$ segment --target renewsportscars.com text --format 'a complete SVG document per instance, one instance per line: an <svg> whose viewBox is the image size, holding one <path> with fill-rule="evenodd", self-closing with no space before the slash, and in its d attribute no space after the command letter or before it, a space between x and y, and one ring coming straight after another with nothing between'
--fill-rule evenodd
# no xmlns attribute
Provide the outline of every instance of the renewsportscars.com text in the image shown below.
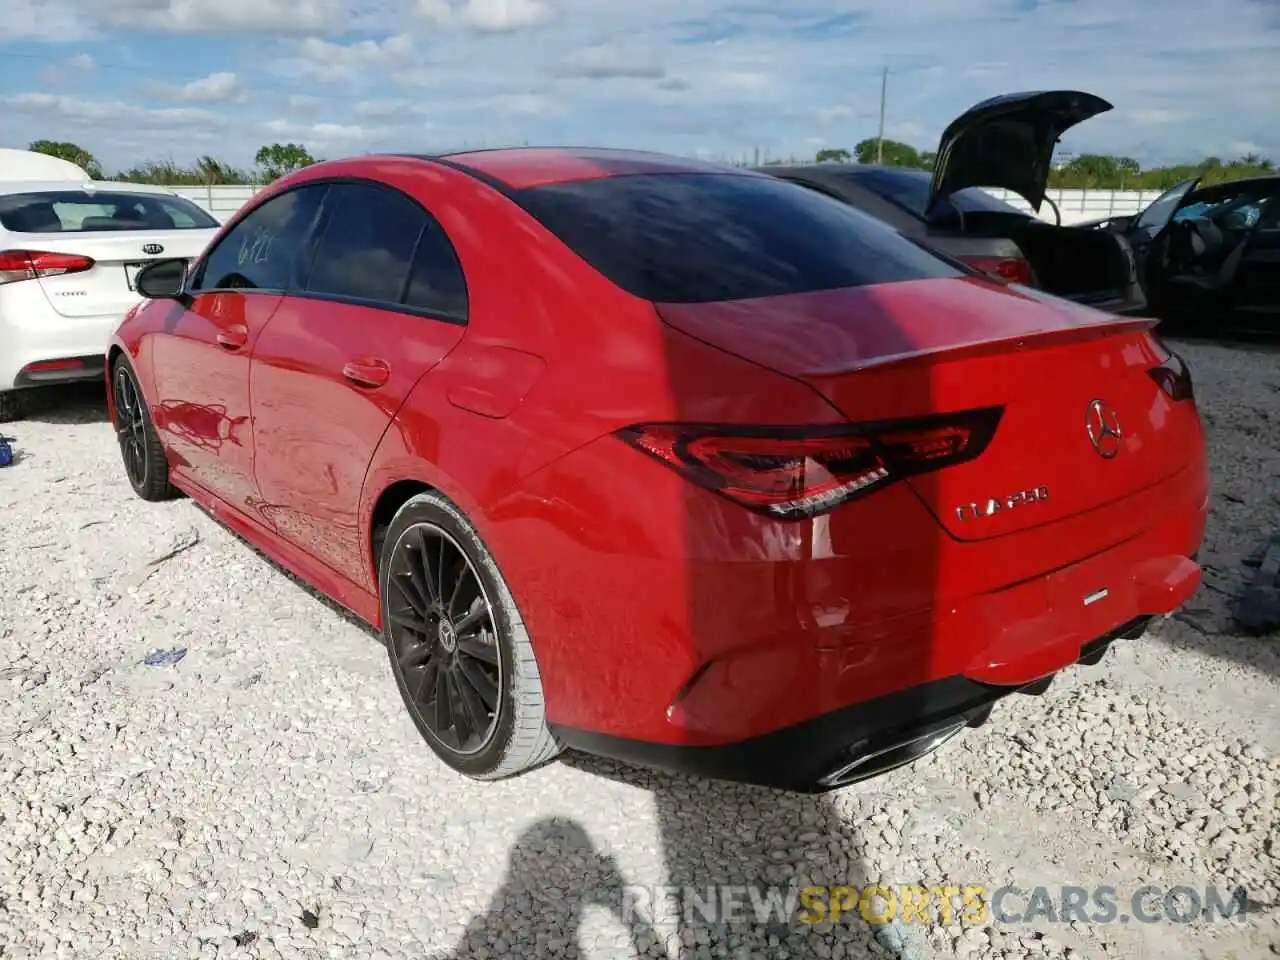
<svg viewBox="0 0 1280 960"><path fill-rule="evenodd" d="M689 925L720 923L790 923L793 919L805 924L853 922L980 925L1082 922L1087 924L1245 921L1249 912L1247 892L1242 888L1145 885L1124 890L1111 886L1036 886L1025 889L1011 884L995 888L983 885L864 885L791 887L727 885L665 887L625 886L622 909L625 919L639 915L652 922L679 921Z"/></svg>

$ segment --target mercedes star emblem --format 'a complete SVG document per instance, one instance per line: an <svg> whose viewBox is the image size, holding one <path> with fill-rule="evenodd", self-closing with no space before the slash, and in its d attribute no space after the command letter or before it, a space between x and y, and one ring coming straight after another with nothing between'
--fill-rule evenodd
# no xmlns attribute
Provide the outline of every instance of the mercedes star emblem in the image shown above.
<svg viewBox="0 0 1280 960"><path fill-rule="evenodd" d="M1091 443L1098 454L1105 459L1113 459L1120 450L1122 438L1122 429L1115 411L1104 400L1096 399L1089 404L1086 416L1086 426Z"/></svg>

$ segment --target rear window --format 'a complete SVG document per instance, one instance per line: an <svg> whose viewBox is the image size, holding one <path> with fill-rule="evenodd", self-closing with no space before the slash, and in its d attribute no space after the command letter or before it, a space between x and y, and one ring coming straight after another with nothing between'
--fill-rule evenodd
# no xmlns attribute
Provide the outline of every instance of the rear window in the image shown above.
<svg viewBox="0 0 1280 960"><path fill-rule="evenodd" d="M685 303L746 299L909 280L960 276L954 267L898 234L890 227L835 200L799 186L769 177L728 174L656 174L624 176L542 186L516 191L517 201L588 263L628 293L656 302Z"/></svg>
<svg viewBox="0 0 1280 960"><path fill-rule="evenodd" d="M62 190L0 196L0 225L12 233L37 233L133 231L199 229L217 228L219 223L196 204L182 197L136 194L124 192L89 192L81 190Z"/></svg>
<svg viewBox="0 0 1280 960"><path fill-rule="evenodd" d="M927 207L932 179L931 174L915 171L864 170L845 173L839 176L890 201L923 220L927 218ZM965 188L947 198L965 213L996 213L1026 216L1023 212L979 188ZM950 204L943 202L935 213L935 219L953 214Z"/></svg>

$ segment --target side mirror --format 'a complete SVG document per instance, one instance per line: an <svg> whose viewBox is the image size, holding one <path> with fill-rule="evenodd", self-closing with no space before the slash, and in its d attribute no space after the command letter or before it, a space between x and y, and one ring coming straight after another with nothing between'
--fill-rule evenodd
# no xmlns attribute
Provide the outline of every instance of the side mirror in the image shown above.
<svg viewBox="0 0 1280 960"><path fill-rule="evenodd" d="M188 264L184 259L166 259L151 263L139 271L135 279L135 289L142 296L148 299L182 299L184 295Z"/></svg>

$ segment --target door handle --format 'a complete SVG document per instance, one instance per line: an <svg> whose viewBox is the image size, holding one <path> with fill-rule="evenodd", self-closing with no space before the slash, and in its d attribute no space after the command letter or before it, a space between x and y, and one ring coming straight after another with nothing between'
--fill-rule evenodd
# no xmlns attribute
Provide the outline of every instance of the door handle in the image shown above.
<svg viewBox="0 0 1280 960"><path fill-rule="evenodd" d="M247 343L248 335L247 327L238 325L218 330L216 337L218 344L227 349L234 350L239 349Z"/></svg>
<svg viewBox="0 0 1280 960"><path fill-rule="evenodd" d="M345 364L342 369L343 377L359 385L376 388L385 385L390 375L390 367L386 362L380 359L372 358L351 361Z"/></svg>

